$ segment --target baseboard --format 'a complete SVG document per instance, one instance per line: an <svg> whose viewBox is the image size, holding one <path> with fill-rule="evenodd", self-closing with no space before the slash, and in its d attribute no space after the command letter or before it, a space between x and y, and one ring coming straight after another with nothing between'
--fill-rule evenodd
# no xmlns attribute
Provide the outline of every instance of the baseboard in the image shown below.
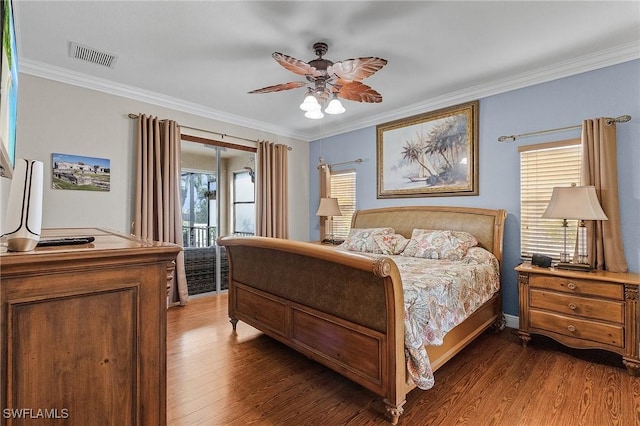
<svg viewBox="0 0 640 426"><path fill-rule="evenodd" d="M519 317L514 315L504 314L505 319L506 323L506 327L517 329L519 328Z"/></svg>

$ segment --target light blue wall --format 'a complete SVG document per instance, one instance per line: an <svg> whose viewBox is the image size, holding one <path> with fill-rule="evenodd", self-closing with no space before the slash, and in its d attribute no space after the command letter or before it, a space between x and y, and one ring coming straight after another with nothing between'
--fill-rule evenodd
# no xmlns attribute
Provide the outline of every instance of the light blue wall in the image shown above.
<svg viewBox="0 0 640 426"><path fill-rule="evenodd" d="M405 205L448 205L506 209L508 213L505 229L503 275L504 312L518 316L517 278L513 269L519 262L520 229L519 212L519 159L518 146L580 137L580 129L518 139L514 142L499 143L498 136L524 133L581 124L583 119L604 116L614 117L626 114L632 115L632 121L617 125L620 208L625 252L630 271L640 273L640 59L629 62L481 99L479 113L479 196L396 199L376 199L376 133L375 126L311 142L310 147L310 221L309 238L316 241L319 235L318 219L313 214L317 208L319 192L318 175L315 171L320 155L330 164L362 158L363 162L357 165L352 164L334 168L334 170L355 168L357 172L357 209Z"/></svg>

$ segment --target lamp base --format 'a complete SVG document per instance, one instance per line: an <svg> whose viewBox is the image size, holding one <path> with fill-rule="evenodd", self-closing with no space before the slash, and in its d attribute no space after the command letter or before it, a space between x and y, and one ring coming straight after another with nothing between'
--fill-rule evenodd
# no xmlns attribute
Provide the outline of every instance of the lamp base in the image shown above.
<svg viewBox="0 0 640 426"><path fill-rule="evenodd" d="M593 270L592 266L589 264L576 263L566 262L560 262L553 266L557 269L571 270L588 272Z"/></svg>

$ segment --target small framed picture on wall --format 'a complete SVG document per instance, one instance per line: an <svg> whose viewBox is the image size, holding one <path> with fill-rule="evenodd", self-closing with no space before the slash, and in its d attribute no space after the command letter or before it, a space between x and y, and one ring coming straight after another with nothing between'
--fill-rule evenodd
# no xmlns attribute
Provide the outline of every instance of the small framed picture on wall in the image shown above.
<svg viewBox="0 0 640 426"><path fill-rule="evenodd" d="M52 189L82 190L91 191L110 191L110 160L101 158L89 157L76 155L52 153Z"/></svg>

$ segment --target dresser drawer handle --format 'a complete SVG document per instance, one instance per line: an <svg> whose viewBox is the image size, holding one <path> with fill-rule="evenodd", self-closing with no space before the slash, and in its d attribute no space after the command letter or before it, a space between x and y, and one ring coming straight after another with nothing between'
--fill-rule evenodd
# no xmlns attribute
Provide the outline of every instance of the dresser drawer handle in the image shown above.
<svg viewBox="0 0 640 426"><path fill-rule="evenodd" d="M574 290L576 289L576 285L575 284L570 282L570 284L569 282L567 286L570 290Z"/></svg>
<svg viewBox="0 0 640 426"><path fill-rule="evenodd" d="M576 327L574 325L570 325L566 328L571 332L575 332L576 331Z"/></svg>
<svg viewBox="0 0 640 426"><path fill-rule="evenodd" d="M577 307L575 303L569 303L568 306L571 310L575 310Z"/></svg>

